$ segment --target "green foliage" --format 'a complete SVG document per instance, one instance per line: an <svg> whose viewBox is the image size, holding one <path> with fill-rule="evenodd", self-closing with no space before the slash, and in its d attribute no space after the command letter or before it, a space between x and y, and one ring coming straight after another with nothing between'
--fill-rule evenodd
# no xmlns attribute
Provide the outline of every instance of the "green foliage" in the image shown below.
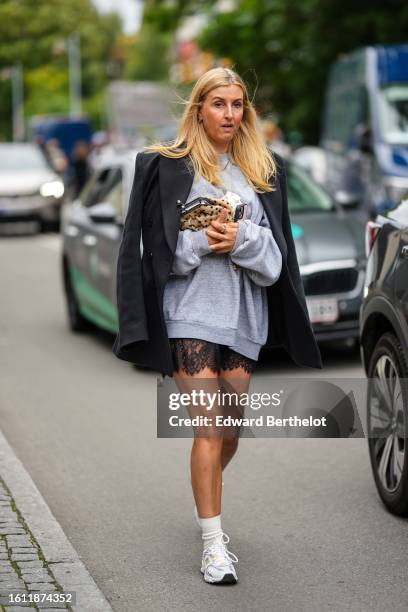
<svg viewBox="0 0 408 612"><path fill-rule="evenodd" d="M229 56L235 63L234 67L255 90L257 83L256 104L260 112L277 114L284 131L299 130L307 142L317 142L319 137L321 113L329 68L339 55L367 45L407 42L408 22L408 4L403 0L391 0L386 3L379 0L358 3L347 0L239 0L233 12L216 15L197 41L203 49L211 51L217 56Z"/></svg>
<svg viewBox="0 0 408 612"><path fill-rule="evenodd" d="M183 16L192 15L205 11L215 3L214 0L145 0L143 18L143 23L154 26L159 31L164 33L169 32L173 32L179 24Z"/></svg>
<svg viewBox="0 0 408 612"><path fill-rule="evenodd" d="M159 32L155 25L145 24L138 35L135 44L130 50L124 72L124 77L128 79L152 81L165 81L168 79L170 64L169 48L172 39L171 34Z"/></svg>
<svg viewBox="0 0 408 612"><path fill-rule="evenodd" d="M106 63L109 59L116 39L121 32L120 20L116 14L101 15L97 12L91 0L2 0L0 7L0 70L17 62L22 62L24 73L24 109L26 121L32 114L65 113L69 110L68 62L66 44L66 39L74 32L78 32L80 37L83 105L84 109L91 109L91 118L98 127L105 109L96 106L105 102L100 92L104 89L107 79ZM11 100L10 83L4 77L0 82L0 138L11 138Z"/></svg>
<svg viewBox="0 0 408 612"><path fill-rule="evenodd" d="M69 99L68 76L67 71L59 69L57 65L48 64L33 69L27 72L25 76L25 89L31 93L26 98L24 108L25 116L29 117L35 114L64 113L69 113Z"/></svg>
<svg viewBox="0 0 408 612"><path fill-rule="evenodd" d="M204 11L211 13L209 23L197 40L202 49L211 52L217 57L229 57L234 63L234 67L249 85L255 96L255 103L259 111L277 116L284 131L299 130L307 142L316 142L319 136L321 113L328 70L339 54L367 45L408 42L408 3L404 0L374 0L357 2L349 0L236 0L234 11L218 14L216 0L149 0L145 14L147 18L165 28L175 28L183 16Z"/></svg>
<svg viewBox="0 0 408 612"><path fill-rule="evenodd" d="M90 117L93 130L99 130L105 128L107 124L107 115L106 102L105 89L103 88L83 100L83 112L87 114Z"/></svg>

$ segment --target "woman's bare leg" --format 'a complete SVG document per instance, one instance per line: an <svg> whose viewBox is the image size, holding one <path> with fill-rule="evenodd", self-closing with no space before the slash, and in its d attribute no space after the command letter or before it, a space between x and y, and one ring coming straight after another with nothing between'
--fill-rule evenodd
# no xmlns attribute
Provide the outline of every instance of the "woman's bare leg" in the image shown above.
<svg viewBox="0 0 408 612"><path fill-rule="evenodd" d="M191 483L199 517L206 518L219 515L221 511L222 479L222 472L231 460L237 450L239 437L230 432L223 430L216 432L210 427L206 433L205 428L195 429L195 436L191 452ZM207 392L216 394L219 390L234 393L239 395L248 391L251 374L241 367L228 370L221 370L219 375L210 368L203 368L200 372L191 375L181 370L174 373L174 379L181 392L190 392L194 389L199 390L203 388ZM232 410L235 416L243 416L243 409L239 406ZM195 409L191 415L196 416L199 412ZM204 410L202 414L209 415ZM222 406L219 411L223 412Z"/></svg>
<svg viewBox="0 0 408 612"><path fill-rule="evenodd" d="M242 394L248 392L251 375L242 367L229 370L221 370L219 376L219 383L223 392ZM239 440L239 434L235 436L233 431L229 432L229 435L223 436L223 441L221 455L221 459L222 471L227 466L237 451ZM237 418L244 415L244 409L239 406L232 410Z"/></svg>
<svg viewBox="0 0 408 612"><path fill-rule="evenodd" d="M222 436L211 427L195 428L195 436L191 452L191 480L194 497L199 517L207 518L219 515L221 511L221 474L222 470L221 457L223 442ZM190 392L194 389L203 389L209 393L217 393L219 386L217 375L210 368L205 368L197 374L189 376L183 372L174 372L174 379L181 392ZM190 416L196 416L200 411L196 409L190 411ZM208 416L205 410L201 413Z"/></svg>

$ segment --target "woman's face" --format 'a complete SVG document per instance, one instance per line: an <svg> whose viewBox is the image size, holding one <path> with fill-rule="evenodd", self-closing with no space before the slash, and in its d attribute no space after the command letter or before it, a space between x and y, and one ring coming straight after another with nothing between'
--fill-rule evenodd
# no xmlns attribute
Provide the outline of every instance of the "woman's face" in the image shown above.
<svg viewBox="0 0 408 612"><path fill-rule="evenodd" d="M202 119L203 125L208 137L216 150L220 153L226 152L230 143L238 129L242 119L244 110L243 101L243 89L238 85L231 85L218 87L210 91L207 95L199 111L198 116L199 120Z"/></svg>

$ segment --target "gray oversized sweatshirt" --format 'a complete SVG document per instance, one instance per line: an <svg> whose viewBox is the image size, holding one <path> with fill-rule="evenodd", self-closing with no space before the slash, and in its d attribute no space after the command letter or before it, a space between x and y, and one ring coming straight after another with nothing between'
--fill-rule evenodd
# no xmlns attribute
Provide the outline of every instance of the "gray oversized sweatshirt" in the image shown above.
<svg viewBox="0 0 408 612"><path fill-rule="evenodd" d="M268 314L266 286L271 285L278 280L282 265L281 254L273 236L261 202L255 191L251 188L239 167L233 164L226 153L218 156L221 169L221 178L227 190L237 193L243 202L248 204L246 220L240 220L235 245L229 254L218 254L210 250L204 230L196 231L188 230L180 231L173 263L172 272L165 287L163 309L169 338L195 338L226 345L243 355L256 360L262 347L266 342L268 330ZM223 190L200 177L195 177L187 202L199 196L223 197Z"/></svg>

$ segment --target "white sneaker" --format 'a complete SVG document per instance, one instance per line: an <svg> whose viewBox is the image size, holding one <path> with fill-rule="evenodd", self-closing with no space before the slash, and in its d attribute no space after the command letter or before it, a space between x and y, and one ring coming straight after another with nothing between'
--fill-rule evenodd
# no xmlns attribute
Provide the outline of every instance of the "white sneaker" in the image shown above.
<svg viewBox="0 0 408 612"><path fill-rule="evenodd" d="M205 581L212 584L235 584L238 580L235 568L233 564L238 562L237 556L227 549L226 545L230 539L228 535L223 533L218 542L209 546L203 550L201 569Z"/></svg>

